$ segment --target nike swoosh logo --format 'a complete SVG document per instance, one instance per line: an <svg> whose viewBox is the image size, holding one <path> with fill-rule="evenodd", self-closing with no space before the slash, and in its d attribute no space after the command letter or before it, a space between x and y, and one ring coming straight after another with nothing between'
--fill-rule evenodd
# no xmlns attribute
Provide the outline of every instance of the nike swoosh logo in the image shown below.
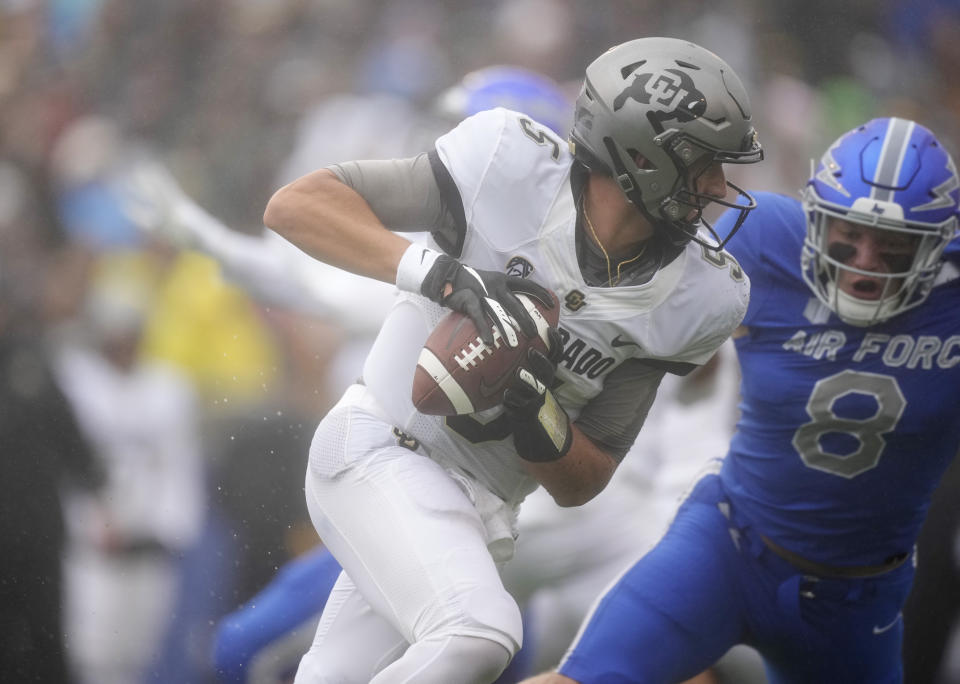
<svg viewBox="0 0 960 684"><path fill-rule="evenodd" d="M881 627L875 625L873 628L873 634L878 635L882 634L888 631L895 626L902 617L902 612L897 614L893 621L887 625Z"/></svg>
<svg viewBox="0 0 960 684"><path fill-rule="evenodd" d="M612 340L611 345L615 348L627 346L631 346L641 347L638 343L631 340L626 339L622 339L619 334Z"/></svg>
<svg viewBox="0 0 960 684"><path fill-rule="evenodd" d="M422 264L423 261L429 250L425 248L422 250L420 262Z"/></svg>
<svg viewBox="0 0 960 684"><path fill-rule="evenodd" d="M479 394L484 398L488 398L498 393L502 394L508 383L512 378L514 369L510 369L496 379L493 383L488 385L483 377L481 377L478 388Z"/></svg>

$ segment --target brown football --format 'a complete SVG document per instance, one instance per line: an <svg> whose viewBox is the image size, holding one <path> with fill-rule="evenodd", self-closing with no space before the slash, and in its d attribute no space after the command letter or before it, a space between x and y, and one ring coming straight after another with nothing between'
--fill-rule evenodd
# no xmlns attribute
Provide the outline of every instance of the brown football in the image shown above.
<svg viewBox="0 0 960 684"><path fill-rule="evenodd" d="M559 320L559 301L551 291L553 305L550 309L534 298L521 294L517 295L537 325L538 335L529 339L518 331L519 345L510 349L495 325L491 324L494 343L492 347L483 343L472 320L464 314L452 310L442 318L429 336L421 352L415 373L412 395L414 405L421 413L444 416L473 413L500 405L505 388L517 367L525 358L530 348L536 348L546 353L549 344L547 331L551 327L556 327Z"/></svg>

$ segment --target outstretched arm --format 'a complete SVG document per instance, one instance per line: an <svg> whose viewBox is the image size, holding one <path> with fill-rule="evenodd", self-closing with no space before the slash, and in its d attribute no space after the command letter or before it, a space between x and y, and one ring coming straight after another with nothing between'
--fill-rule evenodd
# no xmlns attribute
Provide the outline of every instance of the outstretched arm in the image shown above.
<svg viewBox="0 0 960 684"><path fill-rule="evenodd" d="M137 164L129 171L122 185L122 203L125 214L143 234L168 246L199 251L217 261L227 277L262 302L315 315L336 315L336 311L315 285L315 281L324 277L330 269L310 259L297 249L274 234L264 231L254 235L232 229L198 205L181 187L169 171L156 160L146 160Z"/></svg>
<svg viewBox="0 0 960 684"><path fill-rule="evenodd" d="M268 203L263 223L313 257L347 271L397 285L406 291L424 295L434 301L472 317L486 343L493 344L487 317L497 325L511 346L516 346L515 325L530 337L536 333L536 326L514 292L524 292L549 303L550 294L534 282L494 272L475 270L446 254L421 246L413 247L410 241L392 232L396 230L466 231L462 211L450 211L448 205L462 206L453 182L437 157L423 154L411 159L352 162L312 173L280 189ZM447 194L443 194L438 175L443 176Z"/></svg>

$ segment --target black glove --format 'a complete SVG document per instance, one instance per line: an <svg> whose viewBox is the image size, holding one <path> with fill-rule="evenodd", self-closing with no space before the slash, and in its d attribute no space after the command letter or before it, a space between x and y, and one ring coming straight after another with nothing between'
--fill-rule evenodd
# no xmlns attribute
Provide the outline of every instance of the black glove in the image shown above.
<svg viewBox="0 0 960 684"><path fill-rule="evenodd" d="M465 265L448 255L438 256L421 283L421 293L433 301L469 316L477 327L481 338L486 344L493 345L493 336L487 317L497 326L509 346L514 347L518 344L515 329L517 325L527 338L537 336L536 324L514 293L522 293L535 298L552 308L552 299L548 291L536 283L522 278L492 271L478 270ZM444 295L447 283L451 283L452 291Z"/></svg>
<svg viewBox="0 0 960 684"><path fill-rule="evenodd" d="M556 370L556 364L562 350L558 331L552 327L549 332L550 343L549 356L536 349L529 350L526 362L518 369L504 393L503 404L506 416L512 427L516 450L520 457L532 462L548 462L560 459L569 451L572 440L572 431L568 415L555 399L550 389L553 383Z"/></svg>

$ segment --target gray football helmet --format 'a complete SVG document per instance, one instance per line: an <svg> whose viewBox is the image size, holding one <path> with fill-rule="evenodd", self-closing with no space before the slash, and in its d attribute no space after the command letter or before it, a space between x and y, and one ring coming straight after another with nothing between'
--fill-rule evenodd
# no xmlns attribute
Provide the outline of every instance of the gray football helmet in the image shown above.
<svg viewBox="0 0 960 684"><path fill-rule="evenodd" d="M763 152L752 123L748 95L738 76L729 65L712 52L685 40L658 37L633 40L614 47L589 64L577 102L570 142L574 156L592 170L613 175L628 199L676 245L692 239L711 249L722 249L757 203L751 195L728 181L726 185L738 195L732 202L695 193L694 169L705 170L710 162L753 163L762 160ZM731 231L722 239L702 216L702 208L711 201L741 212ZM705 239L696 233L702 224L713 239Z"/></svg>

